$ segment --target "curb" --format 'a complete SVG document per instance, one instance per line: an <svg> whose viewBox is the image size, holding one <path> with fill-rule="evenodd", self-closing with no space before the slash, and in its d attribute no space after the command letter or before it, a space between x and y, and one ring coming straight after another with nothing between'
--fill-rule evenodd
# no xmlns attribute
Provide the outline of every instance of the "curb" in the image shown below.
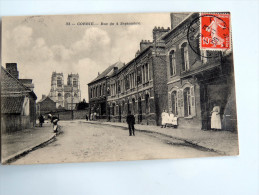
<svg viewBox="0 0 259 195"><path fill-rule="evenodd" d="M32 151L36 150L36 149L45 145L53 141L54 139L57 135L58 134L54 134L50 136L47 140L42 142L39 144L37 144L31 147L29 147L8 157L7 158L2 160L1 164L4 165L5 165L12 162L18 158L27 154Z"/></svg>
<svg viewBox="0 0 259 195"><path fill-rule="evenodd" d="M196 143L189 139L183 138L181 138L174 136L163 133L158 132L150 130L142 130L136 129L135 131L147 133L153 133L169 137L170 138L182 141L184 141L184 142L189 144L197 148L198 148L209 151L217 153L221 155L226 155L226 153L222 151L216 150L212 148L210 148L206 146ZM86 122L85 120L85 123L96 124L107 125L115 127L124 127L124 126L112 124L108 124L101 122L92 122L88 121Z"/></svg>

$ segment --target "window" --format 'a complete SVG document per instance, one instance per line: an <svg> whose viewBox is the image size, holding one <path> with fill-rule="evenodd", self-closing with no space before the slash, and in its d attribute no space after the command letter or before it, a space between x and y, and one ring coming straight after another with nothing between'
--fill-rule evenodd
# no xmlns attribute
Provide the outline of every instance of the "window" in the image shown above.
<svg viewBox="0 0 259 195"><path fill-rule="evenodd" d="M128 115L130 111L130 104L128 99L127 101L127 111Z"/></svg>
<svg viewBox="0 0 259 195"><path fill-rule="evenodd" d="M129 88L129 77L130 76L126 75L125 82L125 89L128 90Z"/></svg>
<svg viewBox="0 0 259 195"><path fill-rule="evenodd" d="M145 83L145 68L146 67L142 66L142 83Z"/></svg>
<svg viewBox="0 0 259 195"><path fill-rule="evenodd" d="M133 98L132 101L132 114L135 114L135 106L136 108L135 98Z"/></svg>
<svg viewBox="0 0 259 195"><path fill-rule="evenodd" d="M124 113L125 101L123 99L122 104L121 111L123 115Z"/></svg>
<svg viewBox="0 0 259 195"><path fill-rule="evenodd" d="M185 71L189 70L189 61L188 50L188 46L186 42L182 44L181 49L182 65L182 70Z"/></svg>
<svg viewBox="0 0 259 195"><path fill-rule="evenodd" d="M184 95L183 93L184 97L184 116L187 117L191 115L191 99L190 88L188 87L187 86L184 90Z"/></svg>
<svg viewBox="0 0 259 195"><path fill-rule="evenodd" d="M176 73L176 67L175 54L174 50L172 50L169 55L170 70L170 76L177 74Z"/></svg>
<svg viewBox="0 0 259 195"><path fill-rule="evenodd" d="M113 103L112 106L112 110L110 111L112 111L111 115L114 115L115 113L115 103Z"/></svg>
<svg viewBox="0 0 259 195"><path fill-rule="evenodd" d="M140 66L138 67L137 68L137 83L138 85L142 83L142 77L141 66Z"/></svg>
<svg viewBox="0 0 259 195"><path fill-rule="evenodd" d="M103 95L105 95L105 84L103 84Z"/></svg>
<svg viewBox="0 0 259 195"><path fill-rule="evenodd" d="M153 64L149 64L149 80L152 80L153 78L152 65Z"/></svg>
<svg viewBox="0 0 259 195"><path fill-rule="evenodd" d="M62 87L62 79L63 78L59 77L57 79L57 87Z"/></svg>
<svg viewBox="0 0 259 195"><path fill-rule="evenodd" d="M62 94L60 93L58 93L58 100L61 101L62 101Z"/></svg>
<svg viewBox="0 0 259 195"><path fill-rule="evenodd" d="M70 97L70 93L66 93L65 95L65 99L68 99L66 98Z"/></svg>
<svg viewBox="0 0 259 195"><path fill-rule="evenodd" d="M172 108L172 112L175 116L176 115L178 114L177 109L178 109L177 106L177 92L175 91L173 91L171 95Z"/></svg>
<svg viewBox="0 0 259 195"><path fill-rule="evenodd" d="M149 113L149 94L146 94L145 97L145 105L146 113Z"/></svg>
<svg viewBox="0 0 259 195"><path fill-rule="evenodd" d="M67 84L70 85L71 85L71 77L69 77L68 80Z"/></svg>
<svg viewBox="0 0 259 195"><path fill-rule="evenodd" d="M145 81L146 83L149 79L149 65L147 64L145 64Z"/></svg>
<svg viewBox="0 0 259 195"><path fill-rule="evenodd" d="M107 89L107 94L109 97L110 93L110 86L108 84Z"/></svg>
<svg viewBox="0 0 259 195"><path fill-rule="evenodd" d="M118 84L118 93L120 93L121 92L120 81L119 79Z"/></svg>
<svg viewBox="0 0 259 195"><path fill-rule="evenodd" d="M78 83L76 78L73 78L73 87L77 87Z"/></svg>

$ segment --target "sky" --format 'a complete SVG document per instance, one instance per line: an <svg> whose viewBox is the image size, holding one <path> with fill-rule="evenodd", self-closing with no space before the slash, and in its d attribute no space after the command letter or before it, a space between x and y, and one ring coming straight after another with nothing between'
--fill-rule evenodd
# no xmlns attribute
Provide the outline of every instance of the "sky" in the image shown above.
<svg viewBox="0 0 259 195"><path fill-rule="evenodd" d="M66 83L68 73L78 73L80 79L81 99L88 101L88 88L87 84L110 65L120 61L126 63L133 59L138 49L141 40L148 40L152 41L152 31L155 26L158 26L166 28L170 27L170 13L156 13L148 14L144 14L115 14L81 15L32 16L3 17L2 22L2 64L5 68L5 63L17 63L20 78L28 78L32 79L35 87L34 90L40 101L42 94L48 95L50 90L51 77L52 71L63 72L64 76L64 82ZM136 23L132 25L119 25L124 22ZM90 23L94 25L80 25L83 23L87 24ZM101 25L101 23L106 23L109 25ZM114 26L109 24L114 22Z"/></svg>

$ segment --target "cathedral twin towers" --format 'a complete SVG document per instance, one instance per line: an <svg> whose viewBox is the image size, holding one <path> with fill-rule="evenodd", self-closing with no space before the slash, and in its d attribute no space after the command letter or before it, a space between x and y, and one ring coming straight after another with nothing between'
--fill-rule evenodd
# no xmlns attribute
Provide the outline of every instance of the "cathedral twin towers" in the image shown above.
<svg viewBox="0 0 259 195"><path fill-rule="evenodd" d="M78 104L81 100L81 94L79 78L79 74L68 74L67 81L67 85L64 85L64 78L63 73L58 73L54 72L52 73L51 82L51 89L49 95L50 98L57 103L57 108L64 108L67 110L75 109L77 102Z"/></svg>

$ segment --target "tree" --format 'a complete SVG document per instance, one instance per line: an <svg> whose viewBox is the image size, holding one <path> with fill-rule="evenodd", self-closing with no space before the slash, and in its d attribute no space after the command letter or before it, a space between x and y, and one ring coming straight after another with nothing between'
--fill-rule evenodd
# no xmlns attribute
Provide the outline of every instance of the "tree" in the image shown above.
<svg viewBox="0 0 259 195"><path fill-rule="evenodd" d="M89 107L89 103L86 103L85 99L82 100L84 101L79 102L77 105L77 110L84 110L88 108Z"/></svg>

